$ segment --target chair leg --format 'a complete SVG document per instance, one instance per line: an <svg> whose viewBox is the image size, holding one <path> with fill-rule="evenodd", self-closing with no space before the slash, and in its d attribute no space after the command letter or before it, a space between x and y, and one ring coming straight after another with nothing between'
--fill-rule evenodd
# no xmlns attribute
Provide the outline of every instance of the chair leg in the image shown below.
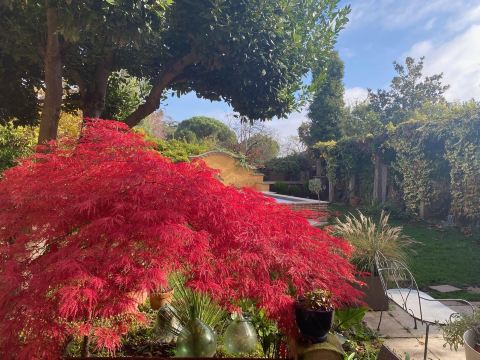
<svg viewBox="0 0 480 360"><path fill-rule="evenodd" d="M414 328L416 331L417 327L417 322L415 316L414 318Z"/></svg>
<svg viewBox="0 0 480 360"><path fill-rule="evenodd" d="M377 331L381 330L380 329L380 325L382 320L383 312L382 310L381 312L379 322L377 327Z"/></svg>
<svg viewBox="0 0 480 360"><path fill-rule="evenodd" d="M426 332L425 341L424 356L424 360L427 360L427 350L428 344L429 332L429 328L430 324L427 323L426 326Z"/></svg>

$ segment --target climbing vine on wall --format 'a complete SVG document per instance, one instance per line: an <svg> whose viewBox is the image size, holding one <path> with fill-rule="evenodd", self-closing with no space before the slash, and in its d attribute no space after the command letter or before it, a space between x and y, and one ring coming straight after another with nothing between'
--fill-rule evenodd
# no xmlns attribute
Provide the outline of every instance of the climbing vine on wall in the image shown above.
<svg viewBox="0 0 480 360"><path fill-rule="evenodd" d="M372 138L360 139L352 137L353 138L344 138L338 141L318 142L313 149L317 156L323 159L326 169L326 174L329 180L335 183L344 182L348 181L351 177L355 177L357 184L358 192L365 200L369 200L371 195L373 174L372 151Z"/></svg>
<svg viewBox="0 0 480 360"><path fill-rule="evenodd" d="M373 160L380 158L380 163L390 167L388 178L388 200L403 203L409 212L431 218L444 218L449 214L453 214L458 224L480 224L480 103L471 102L456 104L445 103L428 106L420 112L413 114L413 118L397 125L386 126L383 134L361 138L343 138L337 141L319 142L312 149L314 154L322 160L327 177L338 185L344 183L354 176L356 180L356 194L368 201L372 193L374 178L373 174L374 168Z"/></svg>
<svg viewBox="0 0 480 360"><path fill-rule="evenodd" d="M432 162L426 155L426 148L425 134L417 122L402 124L390 133L389 143L395 151L396 158L392 165L395 172L396 183L401 189L403 193L403 199L408 210L417 214L422 204L427 205L429 204L433 195L433 187L431 181L431 174L433 170L433 166Z"/></svg>
<svg viewBox="0 0 480 360"><path fill-rule="evenodd" d="M443 133L445 137L445 156L450 165L451 189L452 202L451 207L452 213L457 217L457 221L480 223L480 119L478 116L474 118L457 119L450 122Z"/></svg>

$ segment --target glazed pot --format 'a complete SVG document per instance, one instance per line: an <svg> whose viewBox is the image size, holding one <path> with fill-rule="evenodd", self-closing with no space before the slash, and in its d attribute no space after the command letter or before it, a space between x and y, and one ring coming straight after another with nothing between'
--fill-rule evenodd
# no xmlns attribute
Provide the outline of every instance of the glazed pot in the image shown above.
<svg viewBox="0 0 480 360"><path fill-rule="evenodd" d="M313 343L320 343L325 341L333 323L333 315L334 311L313 310L302 307L296 304L295 311L297 325L303 337L307 340Z"/></svg>
<svg viewBox="0 0 480 360"><path fill-rule="evenodd" d="M153 310L157 310L161 308L163 306L170 303L172 299L174 291L172 290L174 289L167 291L163 292L151 293L149 296L150 301L150 305Z"/></svg>
<svg viewBox="0 0 480 360"><path fill-rule="evenodd" d="M472 328L464 333L463 340L464 338L464 346L465 350L466 360L480 360L480 353L476 348L478 349L477 341L477 337L475 332Z"/></svg>

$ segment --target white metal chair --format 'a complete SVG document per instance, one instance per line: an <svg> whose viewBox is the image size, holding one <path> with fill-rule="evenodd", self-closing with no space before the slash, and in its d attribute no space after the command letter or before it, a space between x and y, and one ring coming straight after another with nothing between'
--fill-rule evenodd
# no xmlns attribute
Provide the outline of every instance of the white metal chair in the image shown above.
<svg viewBox="0 0 480 360"><path fill-rule="evenodd" d="M424 359L427 360L427 352L429 332L429 326L433 324L444 325L454 320L454 318L460 315L442 302L459 302L471 307L473 313L475 310L474 305L463 299L435 299L429 295L419 290L414 277L406 265L400 261L387 259L384 255L379 252L375 256L376 264L383 288L387 297L411 316L414 318L414 328L417 329L417 320L426 325L426 329L424 355ZM382 319L383 312L382 310L377 330L379 330Z"/></svg>

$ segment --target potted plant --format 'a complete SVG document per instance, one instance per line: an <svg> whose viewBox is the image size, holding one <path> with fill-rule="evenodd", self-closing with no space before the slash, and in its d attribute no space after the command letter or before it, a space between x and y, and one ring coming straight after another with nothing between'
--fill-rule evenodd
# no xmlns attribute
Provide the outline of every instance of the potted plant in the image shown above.
<svg viewBox="0 0 480 360"><path fill-rule="evenodd" d="M319 343L325 341L333 323L333 319L334 307L331 295L328 291L321 290L317 290L305 294L305 295L298 298L295 307L296 321L302 337L312 343Z"/></svg>
<svg viewBox="0 0 480 360"><path fill-rule="evenodd" d="M173 293L174 295L174 291L173 289L169 287L165 288L161 287L158 291L150 293L149 295L150 305L153 310L157 310L161 308L163 306L172 301Z"/></svg>
<svg viewBox="0 0 480 360"><path fill-rule="evenodd" d="M456 320L449 323L442 328L444 340L449 344L451 348L458 350L459 345L464 345L465 350L466 360L480 360L480 311L478 311L470 315L460 315Z"/></svg>
<svg viewBox="0 0 480 360"><path fill-rule="evenodd" d="M364 302L373 310L378 311L388 310L388 300L383 289L376 265L375 256L378 252L382 253L388 260L394 260L405 261L406 257L406 248L414 242L410 238L402 234L402 227L393 227L388 224L389 218L388 214L382 211L378 223L358 210L358 217L350 213L343 221L337 218L335 225L330 228L330 232L334 235L348 240L354 249L351 261L356 267L361 281L366 285L361 289L365 294Z"/></svg>

